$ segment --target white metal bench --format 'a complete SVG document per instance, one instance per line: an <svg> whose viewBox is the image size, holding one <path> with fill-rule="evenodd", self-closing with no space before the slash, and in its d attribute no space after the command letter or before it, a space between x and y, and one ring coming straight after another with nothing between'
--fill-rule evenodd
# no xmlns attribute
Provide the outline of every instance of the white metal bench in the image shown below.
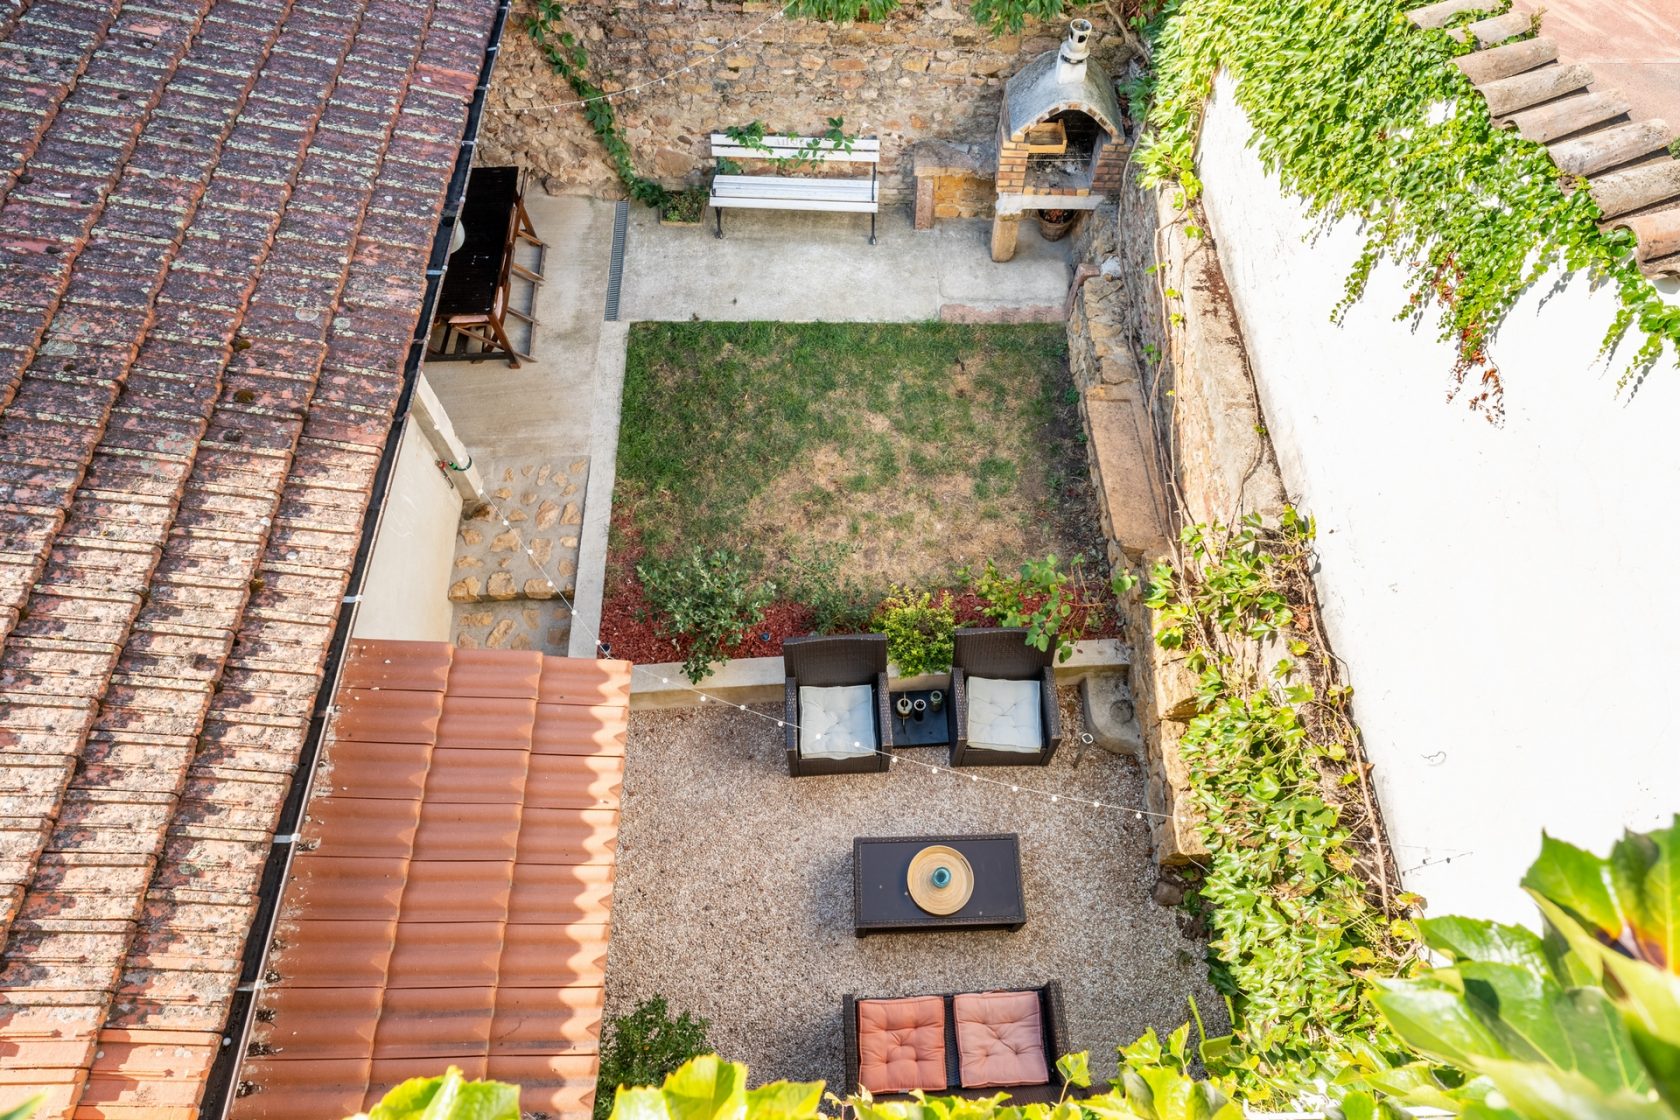
<svg viewBox="0 0 1680 1120"><path fill-rule="evenodd" d="M740 143L723 132L711 134L711 150L714 158L772 161L799 158L812 162L831 163L845 162L870 164L870 177L849 179L723 174L714 175L709 200L716 218L716 236L722 238L722 212L725 207L870 213L871 219L870 245L876 244L876 216L879 209L877 175L879 139L858 137L846 145L822 137L764 136L761 146Z"/></svg>

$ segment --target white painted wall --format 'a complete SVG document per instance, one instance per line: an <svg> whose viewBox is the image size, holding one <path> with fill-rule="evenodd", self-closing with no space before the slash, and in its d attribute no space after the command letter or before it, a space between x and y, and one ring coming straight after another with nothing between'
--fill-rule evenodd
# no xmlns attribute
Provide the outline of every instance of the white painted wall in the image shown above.
<svg viewBox="0 0 1680 1120"><path fill-rule="evenodd" d="M352 634L359 638L449 641L452 637L452 609L447 593L463 499L435 464L440 455L411 416L402 434L385 508L373 549Z"/></svg>
<svg viewBox="0 0 1680 1120"><path fill-rule="evenodd" d="M1614 388L1624 364L1594 357L1617 304L1577 276L1549 298L1550 276L1516 307L1490 348L1504 381L1505 424L1498 428L1447 395L1453 353L1428 324L1417 333L1392 318L1405 301L1400 270L1382 268L1340 327L1328 321L1361 243L1351 222L1337 225L1315 239L1300 203L1263 172L1227 79L1221 80L1205 123L1201 154L1209 218L1244 329L1270 432L1290 494L1318 519L1325 621L1338 652L1348 660L1379 793L1407 885L1427 897L1431 914L1464 913L1528 922L1534 911L1516 885L1539 845L1541 830L1600 851L1625 827L1655 827L1680 807L1680 713L1669 678L1680 661L1680 526L1673 511L1680 496L1680 368L1668 359L1632 398Z"/></svg>

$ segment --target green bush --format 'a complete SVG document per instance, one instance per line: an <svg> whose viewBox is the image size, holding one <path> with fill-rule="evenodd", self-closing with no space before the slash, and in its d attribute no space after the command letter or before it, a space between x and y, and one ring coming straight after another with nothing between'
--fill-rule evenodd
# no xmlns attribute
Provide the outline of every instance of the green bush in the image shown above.
<svg viewBox="0 0 1680 1120"><path fill-rule="evenodd" d="M710 1051L706 1036L710 1021L684 1013L672 1019L665 998L656 996L640 1002L631 1013L613 1018L604 1033L594 1108L594 1120L607 1120L614 1108L616 1090L621 1086L634 1087L660 1084L687 1062Z"/></svg>
<svg viewBox="0 0 1680 1120"><path fill-rule="evenodd" d="M1075 556L1067 571L1062 570L1055 555L1051 554L1041 561L1032 561L1022 565L1017 576L1004 576L990 559L974 583L976 591L985 602L984 610L988 617L1006 627L1027 627L1027 644L1039 650L1048 650L1055 641L1058 661L1067 661L1073 652L1073 636L1068 633L1075 603L1071 571L1083 564L1083 556Z"/></svg>
<svg viewBox="0 0 1680 1120"><path fill-rule="evenodd" d="M837 633L858 632L868 627L876 611L876 602L858 583L844 574L843 568L850 555L850 546L841 545L825 552L814 548L808 555L792 558L783 572L782 579L788 598L810 609L812 630L816 633Z"/></svg>
<svg viewBox="0 0 1680 1120"><path fill-rule="evenodd" d="M904 677L948 670L952 664L955 615L949 592L915 592L901 587L895 589L881 604L878 617L880 628L888 640L888 657Z"/></svg>
<svg viewBox="0 0 1680 1120"><path fill-rule="evenodd" d="M695 549L675 559L645 560L635 568L643 585L646 602L665 637L689 639L690 645L684 661L684 673L696 685L711 673L713 664L725 660L725 649L740 642L774 597L775 586L756 579L755 566L737 552L725 549L710 551Z"/></svg>

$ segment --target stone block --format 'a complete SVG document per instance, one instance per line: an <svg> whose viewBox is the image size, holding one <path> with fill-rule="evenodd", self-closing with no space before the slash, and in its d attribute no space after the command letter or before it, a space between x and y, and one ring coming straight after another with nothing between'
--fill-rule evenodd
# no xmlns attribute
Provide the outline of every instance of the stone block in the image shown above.
<svg viewBox="0 0 1680 1120"><path fill-rule="evenodd" d="M1098 745L1110 752L1141 759L1144 739L1136 717L1136 709L1126 678L1119 674L1089 675L1081 681L1080 694L1086 728Z"/></svg>

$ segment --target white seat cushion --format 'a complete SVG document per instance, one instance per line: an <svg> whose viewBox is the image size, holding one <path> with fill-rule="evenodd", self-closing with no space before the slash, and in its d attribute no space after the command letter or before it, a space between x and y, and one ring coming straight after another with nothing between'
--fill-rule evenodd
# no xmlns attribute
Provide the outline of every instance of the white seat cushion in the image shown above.
<svg viewBox="0 0 1680 1120"><path fill-rule="evenodd" d="M989 750L1029 754L1040 752L1044 746L1040 705L1040 682L969 677L967 681L968 746Z"/></svg>
<svg viewBox="0 0 1680 1120"><path fill-rule="evenodd" d="M798 692L799 714L799 752L802 757L816 759L848 759L875 754L877 745L873 705L873 687L866 684L854 686L819 687L800 687Z"/></svg>

